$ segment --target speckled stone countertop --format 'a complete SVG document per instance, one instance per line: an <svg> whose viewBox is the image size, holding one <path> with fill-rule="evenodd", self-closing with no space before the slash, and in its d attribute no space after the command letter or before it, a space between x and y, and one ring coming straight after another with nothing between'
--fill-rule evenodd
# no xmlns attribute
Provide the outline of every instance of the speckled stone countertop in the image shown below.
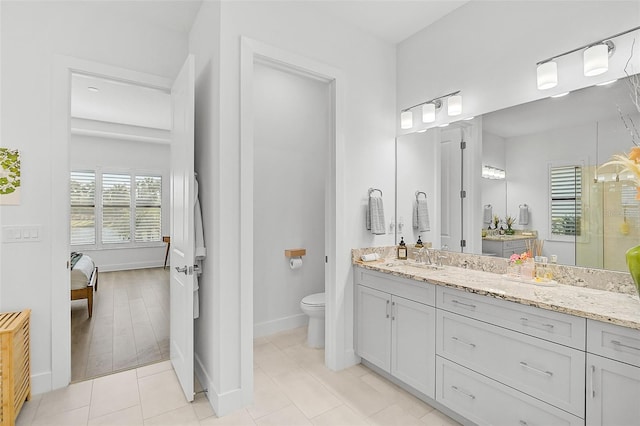
<svg viewBox="0 0 640 426"><path fill-rule="evenodd" d="M549 310L619 325L640 330L640 300L637 294L632 294L561 284L546 286L530 282L516 281L497 273L452 266L447 266L438 270L425 269L415 264L414 260L398 261L393 254L372 262L361 262L360 257L361 250L354 250L353 264L367 269L374 270L405 278L463 290L470 292Z"/></svg>
<svg viewBox="0 0 640 426"><path fill-rule="evenodd" d="M537 238L533 235L529 235L516 234L512 235L506 235L488 236L482 237L483 240L494 241L507 241L522 240L533 239Z"/></svg>

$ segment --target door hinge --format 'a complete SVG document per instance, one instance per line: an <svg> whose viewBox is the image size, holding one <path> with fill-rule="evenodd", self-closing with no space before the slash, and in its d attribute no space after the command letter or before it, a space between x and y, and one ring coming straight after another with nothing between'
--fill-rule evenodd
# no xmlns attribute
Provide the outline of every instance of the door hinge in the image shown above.
<svg viewBox="0 0 640 426"><path fill-rule="evenodd" d="M460 241L460 245L462 248L466 247L466 241L467 240L463 239L461 240Z"/></svg>
<svg viewBox="0 0 640 426"><path fill-rule="evenodd" d="M462 199L466 198L466 192L465 190L461 190L460 193L460 198Z"/></svg>
<svg viewBox="0 0 640 426"><path fill-rule="evenodd" d="M325 263L328 263L328 256L325 256Z"/></svg>
<svg viewBox="0 0 640 426"><path fill-rule="evenodd" d="M462 140L461 140L460 144L460 148L461 150L465 150L467 145L466 141Z"/></svg>

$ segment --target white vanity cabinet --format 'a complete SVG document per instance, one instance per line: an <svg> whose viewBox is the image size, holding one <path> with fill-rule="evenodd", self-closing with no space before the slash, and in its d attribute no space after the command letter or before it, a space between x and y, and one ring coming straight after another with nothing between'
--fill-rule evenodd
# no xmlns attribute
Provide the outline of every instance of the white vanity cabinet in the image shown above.
<svg viewBox="0 0 640 426"><path fill-rule="evenodd" d="M587 326L587 377L586 402L587 408L586 415L587 425L618 425L623 426L640 424L640 330L631 329L596 321L589 320Z"/></svg>
<svg viewBox="0 0 640 426"><path fill-rule="evenodd" d="M435 293L433 285L399 278L367 270L356 268L356 353L364 359L429 397L434 398L435 382L435 352L433 347L435 339L435 310L433 306Z"/></svg>
<svg viewBox="0 0 640 426"><path fill-rule="evenodd" d="M542 310L445 287L437 287L437 322L436 339L437 365L437 401L479 424L584 424L585 354L584 319Z"/></svg>

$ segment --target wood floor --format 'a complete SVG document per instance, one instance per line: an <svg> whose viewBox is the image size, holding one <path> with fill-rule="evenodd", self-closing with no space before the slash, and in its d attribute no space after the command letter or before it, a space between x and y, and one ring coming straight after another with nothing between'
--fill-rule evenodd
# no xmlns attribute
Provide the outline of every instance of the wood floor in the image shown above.
<svg viewBox="0 0 640 426"><path fill-rule="evenodd" d="M169 359L169 269L153 268L137 270L112 272L100 272L98 292L94 292L93 316L89 320L86 300L71 301L71 340L72 378L74 382Z"/></svg>

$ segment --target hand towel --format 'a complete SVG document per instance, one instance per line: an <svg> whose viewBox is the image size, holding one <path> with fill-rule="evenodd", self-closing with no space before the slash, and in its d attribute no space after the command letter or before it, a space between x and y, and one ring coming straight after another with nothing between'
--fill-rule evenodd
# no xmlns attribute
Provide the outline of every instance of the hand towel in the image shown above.
<svg viewBox="0 0 640 426"><path fill-rule="evenodd" d="M370 261L374 261L380 259L380 255L377 253L369 253L371 254L366 254L361 256L361 260L366 262Z"/></svg>
<svg viewBox="0 0 640 426"><path fill-rule="evenodd" d="M385 235L385 225L384 212L383 201L381 197L369 196L369 202L368 207L366 211L366 220L367 230L370 230L372 234L377 235Z"/></svg>
<svg viewBox="0 0 640 426"><path fill-rule="evenodd" d="M529 219L529 214L528 205L524 204L520 206L519 213L519 225L528 225Z"/></svg>
<svg viewBox="0 0 640 426"><path fill-rule="evenodd" d="M489 204L484 206L483 215L483 223L488 225L492 223L493 214L492 213L492 206Z"/></svg>
<svg viewBox="0 0 640 426"><path fill-rule="evenodd" d="M415 201L413 211L413 228L421 232L426 231L430 231L430 225L427 199L419 199Z"/></svg>

